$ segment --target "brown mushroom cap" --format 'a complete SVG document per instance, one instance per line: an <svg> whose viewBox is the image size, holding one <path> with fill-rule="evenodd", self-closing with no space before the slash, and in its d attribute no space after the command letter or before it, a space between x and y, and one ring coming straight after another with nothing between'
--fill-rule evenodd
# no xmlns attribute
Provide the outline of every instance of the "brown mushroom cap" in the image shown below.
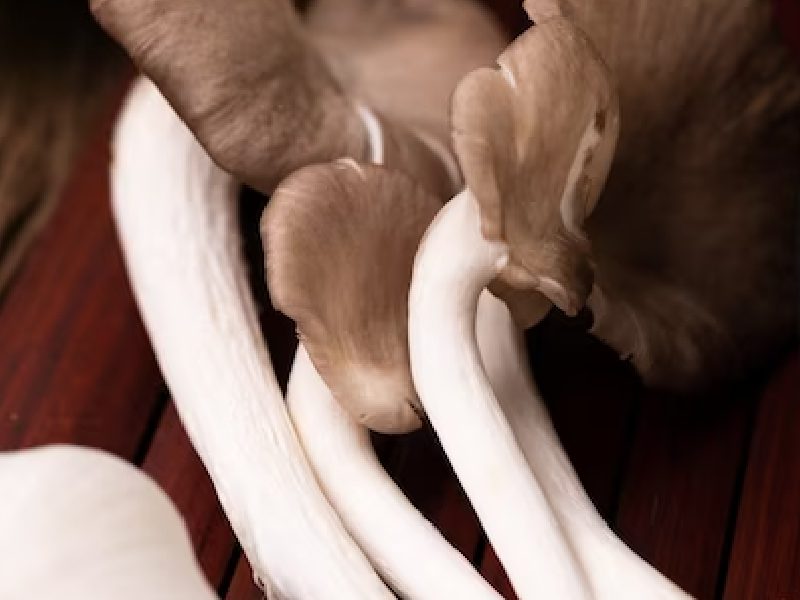
<svg viewBox="0 0 800 600"><path fill-rule="evenodd" d="M104 28L124 46L136 63L155 83L215 161L238 178L267 194L287 175L297 168L346 156L364 161L374 152L358 101L373 101L366 88L387 84L378 98L415 98L426 106L435 105L433 112L446 114L444 101L433 93L410 94L408 90L424 89L425 71L406 68L407 76L383 78L375 75L397 69L398 55L409 44L400 44L416 31L413 21L397 24L390 39L380 37L380 32L372 32L372 46L349 45L350 30L337 31L339 46L349 50L349 60L355 64L357 51L376 54L370 65L372 76L360 77L358 86L345 78L345 87L340 84L341 69L332 70L338 63L325 44L312 42L292 4L286 0L231 0L223 3L210 0L92 0L93 12ZM398 100L376 105L374 119L382 125L385 147L381 149L386 164L410 174L443 198L451 196L458 177L448 171L447 160L415 133L415 127L434 127L410 118L424 109L397 111ZM455 61L457 72L441 73L439 79L458 77L478 65L485 52L470 54L470 61ZM349 29L358 32L364 28L357 20Z"/></svg>
<svg viewBox="0 0 800 600"><path fill-rule="evenodd" d="M303 168L286 179L276 190L264 214L261 227L265 248L266 272L273 306L296 321L299 334L314 364L336 398L356 421L383 433L403 433L419 427L421 410L411 378L407 338L408 295L415 253L426 228L441 205L437 198L405 175L379 166L358 164L350 159Z"/></svg>
<svg viewBox="0 0 800 600"><path fill-rule="evenodd" d="M453 100L453 134L455 147L467 184L479 202L485 238L505 241L510 247L510 262L501 275L504 284L541 293L565 312L573 314L584 304L593 283L588 241L582 230L583 221L595 205L609 169L618 132L618 106L609 71L588 39L564 18L554 17L524 33L498 58L499 69L480 69L467 76L457 88Z"/></svg>
<svg viewBox="0 0 800 600"><path fill-rule="evenodd" d="M304 17L310 36L322 49L337 76L352 94L389 118L434 135L443 143L450 144L450 101L454 88L466 74L479 67L490 67L509 42L494 14L478 0L314 0Z"/></svg>
<svg viewBox="0 0 800 600"><path fill-rule="evenodd" d="M350 99L341 90L318 51L306 39L298 14L289 0L92 0L92 9L100 24L126 49L140 69L152 79L218 165L267 194L287 174L301 166L342 156L366 157L368 153L367 134Z"/></svg>
<svg viewBox="0 0 800 600"><path fill-rule="evenodd" d="M592 40L616 77L624 122L615 156L615 165L601 202L585 226L592 240L596 291L588 303L594 316L593 333L632 361L647 384L685 391L719 384L795 344L798 332L797 221L797 191L800 187L800 73L777 34L770 2L715 0L692 2L557 0L564 12ZM535 20L556 0L528 0L526 5Z"/></svg>

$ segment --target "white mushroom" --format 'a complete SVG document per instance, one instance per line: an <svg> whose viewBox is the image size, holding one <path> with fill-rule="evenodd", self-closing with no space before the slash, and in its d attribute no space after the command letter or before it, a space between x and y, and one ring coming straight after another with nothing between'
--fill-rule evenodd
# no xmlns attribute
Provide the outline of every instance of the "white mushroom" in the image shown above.
<svg viewBox="0 0 800 600"><path fill-rule="evenodd" d="M295 320L301 340L286 393L290 412L308 457L327 496L349 530L379 572L402 597L436 600L445 597L493 599L499 597L463 556L453 549L432 525L421 516L380 466L371 445L366 427L389 433L405 432L420 426L419 409L410 374L406 333L408 288L414 254L427 224L440 206L438 199L404 175L381 167L344 160L328 165L316 165L299 170L279 186L265 211L262 223L267 275L274 306Z"/></svg>
<svg viewBox="0 0 800 600"><path fill-rule="evenodd" d="M4 600L50 599L71 600L212 600L218 597L205 579L195 557L187 530L178 512L164 492L143 473L121 460L97 450L63 446L52 446L0 454L0 492L3 498L3 509L0 519L0 595Z"/></svg>
<svg viewBox="0 0 800 600"><path fill-rule="evenodd" d="M435 600L451 597L467 600L499 600L499 596L463 556L444 539L439 531L418 512L388 475L377 459L366 428L355 423L330 392L316 371L302 345L295 358L287 392L287 400L292 418L308 457L329 500L336 509L351 534L372 562L375 568L401 597L419 600Z"/></svg>
<svg viewBox="0 0 800 600"><path fill-rule="evenodd" d="M190 438L209 472L221 502L255 572L269 595L290 598L392 598L391 594L372 569L323 496L306 461L288 415L270 363L243 268L236 216L237 186L233 179L215 166L152 84L142 79L132 90L116 133L112 179L113 209L135 295L162 369Z"/></svg>
<svg viewBox="0 0 800 600"><path fill-rule="evenodd" d="M690 597L634 553L614 534L592 504L560 443L543 403L530 376L524 341L518 328L505 304L487 291L479 297L476 325L477 339L483 365L496 396L529 464L589 580L594 598L598 600L685 599Z"/></svg>
<svg viewBox="0 0 800 600"><path fill-rule="evenodd" d="M475 317L479 292L497 275L508 259L508 247L500 242L489 242L481 236L477 205L468 190L446 204L428 231L418 253L409 300L409 341L412 372L419 397L444 449L519 597L523 600L540 597L565 598L590 598L585 577L563 532L531 471L485 375L475 341Z"/></svg>
<svg viewBox="0 0 800 600"><path fill-rule="evenodd" d="M468 76L457 88L453 102L454 140L468 187L443 208L429 228L417 254L409 302L409 342L413 378L422 404L518 595L525 600L544 593L560 598L589 596L586 579L565 536L533 474L483 371L475 340L475 316L479 292L499 276L509 285L540 293L566 311L573 312L584 302L591 286L587 243L580 225L592 209L606 177L617 133L616 100L606 68L584 36L563 19L553 19L526 32L499 57L500 71L480 70ZM453 398L458 402L459 421L453 420Z"/></svg>

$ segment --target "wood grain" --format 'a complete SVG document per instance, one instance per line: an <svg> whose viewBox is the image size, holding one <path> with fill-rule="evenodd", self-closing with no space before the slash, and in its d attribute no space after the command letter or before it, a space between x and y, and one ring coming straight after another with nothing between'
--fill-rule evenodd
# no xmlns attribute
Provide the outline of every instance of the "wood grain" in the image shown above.
<svg viewBox="0 0 800 600"><path fill-rule="evenodd" d="M154 478L170 497L182 515L188 527L198 559L209 581L217 588L224 582L231 559L237 552L237 545L232 531L221 509L209 477L182 427L175 406L170 401L160 420L157 431L142 467L150 476Z"/></svg>
<svg viewBox="0 0 800 600"><path fill-rule="evenodd" d="M254 582L252 572L246 559L242 557L239 562L232 580L231 585L225 596L225 600L263 600L264 596Z"/></svg>
<svg viewBox="0 0 800 600"><path fill-rule="evenodd" d="M747 452L749 419L758 391L751 386L744 386L690 401L649 392L643 403L643 412L638 423L629 469L624 482L616 527L622 538L636 551L668 577L699 599L715 598L720 569L725 565L728 530L738 491L737 481Z"/></svg>
<svg viewBox="0 0 800 600"><path fill-rule="evenodd" d="M730 559L724 600L747 600L752 599L793 600L800 597L800 355L795 353L777 374L768 387L760 403L744 484Z"/></svg>
<svg viewBox="0 0 800 600"><path fill-rule="evenodd" d="M107 205L108 125L94 136L74 173L59 206L0 306L0 339L3 343L0 364L0 449L12 449L57 442L68 442L103 448L131 460L136 454L157 404L161 380L128 286Z"/></svg>
<svg viewBox="0 0 800 600"><path fill-rule="evenodd" d="M468 559L472 561L483 535L476 516L450 466L432 430L426 428L400 439L386 466L396 482L419 511L438 528L445 538Z"/></svg>

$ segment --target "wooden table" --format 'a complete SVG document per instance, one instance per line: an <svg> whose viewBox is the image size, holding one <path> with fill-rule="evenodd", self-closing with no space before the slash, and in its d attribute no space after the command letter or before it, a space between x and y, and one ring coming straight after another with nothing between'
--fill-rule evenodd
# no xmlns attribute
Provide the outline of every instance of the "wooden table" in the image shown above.
<svg viewBox="0 0 800 600"><path fill-rule="evenodd" d="M564 442L591 497L622 538L669 577L700 598L800 600L800 360L796 351L787 353L768 371L710 396L689 401L644 391L629 366L583 332L580 325L551 317L528 336L533 366ZM185 436L158 371L129 290L110 217L107 198L107 126L94 137L77 166L59 208L7 294L0 301L0 451L62 441L100 447L140 465L169 493L187 520L201 564L222 597L232 600L260 598L206 475ZM507 598L514 597L496 559L432 435L424 431L402 439L377 440L385 463L416 504ZM266 315L267 324L280 339L273 349L279 373L285 374L292 349L292 329L275 315ZM248 198L243 213L258 212L258 199Z"/></svg>

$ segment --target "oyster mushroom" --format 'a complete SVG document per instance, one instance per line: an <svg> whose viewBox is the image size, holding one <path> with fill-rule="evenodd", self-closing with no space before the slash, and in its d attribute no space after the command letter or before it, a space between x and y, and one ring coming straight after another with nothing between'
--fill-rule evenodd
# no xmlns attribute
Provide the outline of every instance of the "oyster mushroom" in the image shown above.
<svg viewBox="0 0 800 600"><path fill-rule="evenodd" d="M289 0L238 0L222 3L211 0L93 0L92 8L101 25L128 50L138 66L154 81L218 165L268 195L282 178L304 165L346 157L384 163L413 175L434 192L448 198L461 182L446 142L436 138L446 120L447 96L441 92L442 83L427 91L425 69L412 70L413 74L388 80L379 77L409 67L398 59L419 42L443 69L436 75L442 82L455 81L469 70L491 61L500 47L499 27L469 0L448 0L447 5L457 8L443 12L380 1L381 12L362 4L359 19L333 36L327 32L317 44ZM418 108L410 113L398 109L394 96L414 98ZM472 47L465 58L452 59L452 50ZM454 42L438 48L438 39L445 33ZM468 14L480 16L450 21L452 15ZM361 58L359 52L371 53L372 59ZM386 15L390 15L391 31L387 32ZM368 138L381 138L379 148ZM411 97L407 90L423 90ZM420 29L418 23L430 24Z"/></svg>
<svg viewBox="0 0 800 600"><path fill-rule="evenodd" d="M588 243L580 225L593 208L610 165L618 128L616 96L606 67L584 35L564 19L551 19L521 35L498 59L499 70L479 69L460 82L453 99L454 142L468 187L442 209L429 228L417 253L409 300L409 343L413 379L422 404L519 597L528 599L544 592L558 598L589 597L588 584L576 560L576 548L567 542L497 400L481 364L475 337L475 317L480 290L497 278L514 287L540 295L568 312L577 311L591 290ZM460 420L454 424L451 405L454 397L459 399ZM538 552L535 540L544 543L550 550L546 553Z"/></svg>
<svg viewBox="0 0 800 600"><path fill-rule="evenodd" d="M142 83L132 99L117 140L118 161L114 177L116 214L135 290L164 372L176 395L184 424L211 474L219 496L258 576L278 593L303 596L384 597L388 592L368 567L315 486L305 462L297 457L298 446L282 405L278 406L274 377L255 325L255 310L245 290L233 221L234 182L213 166L152 90ZM308 40L291 3L239 0L231 3L97 0L91 6L104 27L124 45L137 63L156 83L216 162L265 193L293 169L309 162L349 155L395 164L412 172L431 189L448 196L459 176L446 147L383 117L349 96L331 75L319 52ZM151 209L162 236L147 232L140 194L164 201ZM160 244L180 243L166 232L173 224L190 251L179 259L177 251L161 248ZM227 403L199 400L214 390L227 397L230 382L241 384ZM179 299L189 296L200 300L194 312L177 314ZM269 484L289 474L290 485L262 503L255 499L282 487ZM187 381L186 364L200 365L198 381ZM300 560L316 569L314 578L300 577ZM225 437L215 430L220 423L241 434ZM313 548L313 557L299 551L301 547ZM182 336L182 326L199 337ZM270 399L262 404L254 399L260 395ZM265 480L251 474L267 472ZM202 206L204 195L213 206ZM164 128L163 138L152 131ZM136 153L148 155L137 162Z"/></svg>
<svg viewBox="0 0 800 600"><path fill-rule="evenodd" d="M537 23L552 15L555 5L589 36L615 75L624 121L612 170L598 207L584 226L591 239L596 283L588 303L594 316L593 333L633 362L646 384L689 393L725 381L769 360L798 338L797 191L800 187L800 70L775 29L770 3L745 0L706 0L701 2L667 3L654 0L617 0L602 3L573 0L529 0L524 4Z"/></svg>
<svg viewBox="0 0 800 600"><path fill-rule="evenodd" d="M432 600L447 597L492 599L499 597L467 561L415 509L380 466L370 442L367 427L389 433L405 432L420 426L419 409L410 374L406 331L408 290L414 254L427 224L441 205L438 199L400 172L343 159L333 164L309 166L295 173L279 186L267 207L262 222L267 277L274 306L296 321L300 342L287 389L287 401L292 419L322 488L347 528L378 570L402 597Z"/></svg>
<svg viewBox="0 0 800 600"><path fill-rule="evenodd" d="M204 577L193 552L190 538L180 515L167 496L143 473L121 460L98 450L66 446L49 446L0 454L0 488L3 492L3 514L0 519L0 597L9 600L25 600L31 598L57 598L65 600L138 600L142 598L168 598L178 600L212 600L218 597Z"/></svg>
<svg viewBox="0 0 800 600"><path fill-rule="evenodd" d="M560 443L556 432L529 372L529 364L520 330L505 304L490 293L484 291L479 298L476 323L477 342L488 379L523 453L574 551L586 575L595 600L640 599L685 600L690 597L633 552L613 532L592 504Z"/></svg>
<svg viewBox="0 0 800 600"><path fill-rule="evenodd" d="M299 336L316 368L333 394L356 422L381 433L405 433L420 427L420 408L410 375L407 338L408 289L415 251L428 224L441 206L441 201L404 175L381 167L343 160L331 165L318 165L299 170L279 186L263 214L261 230L265 251L267 280L273 305L296 322Z"/></svg>
<svg viewBox="0 0 800 600"><path fill-rule="evenodd" d="M451 596L466 599L499 600L499 596L463 556L444 539L438 530L417 511L381 466L375 454L366 428L357 424L333 397L301 345L295 358L287 392L289 410L307 455L328 498L352 535L372 562L376 569L401 597L436 600Z"/></svg>
<svg viewBox="0 0 800 600"><path fill-rule="evenodd" d="M150 81L140 80L130 94L116 131L112 177L112 207L134 292L157 357L183 423L214 484L221 503L255 573L268 596L292 598L389 598L393 597L346 531L319 488L292 426L261 335L242 260L236 217L238 186L230 176L216 167Z"/></svg>

